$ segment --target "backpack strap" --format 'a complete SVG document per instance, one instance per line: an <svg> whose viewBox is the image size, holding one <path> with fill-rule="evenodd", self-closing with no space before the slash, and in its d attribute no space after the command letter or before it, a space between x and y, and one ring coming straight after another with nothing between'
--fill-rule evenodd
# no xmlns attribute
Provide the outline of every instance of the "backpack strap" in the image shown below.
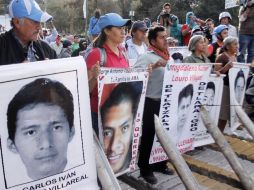
<svg viewBox="0 0 254 190"><path fill-rule="evenodd" d="M106 50L103 48L98 48L100 52L100 66L103 67L106 63L107 57ZM128 63L129 65L129 61L128 56L126 51L124 51L126 50L122 51L122 53L125 59Z"/></svg>
<svg viewBox="0 0 254 190"><path fill-rule="evenodd" d="M103 67L106 63L106 61L107 57L106 52L104 48L98 48L100 52L100 66Z"/></svg>

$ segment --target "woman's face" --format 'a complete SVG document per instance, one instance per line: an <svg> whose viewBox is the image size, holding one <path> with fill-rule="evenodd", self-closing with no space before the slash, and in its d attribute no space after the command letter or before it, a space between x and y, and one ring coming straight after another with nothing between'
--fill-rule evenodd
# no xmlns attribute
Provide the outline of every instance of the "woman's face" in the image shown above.
<svg viewBox="0 0 254 190"><path fill-rule="evenodd" d="M196 45L195 51L198 52L203 52L206 48L206 44L204 38L203 38L199 40Z"/></svg>
<svg viewBox="0 0 254 190"><path fill-rule="evenodd" d="M228 47L228 51L233 52L231 53L237 54L238 52L238 47L239 49L238 42L236 41L232 42Z"/></svg>
<svg viewBox="0 0 254 190"><path fill-rule="evenodd" d="M237 80L235 88L235 98L240 105L242 97L244 91L245 83L245 81L243 77L239 77Z"/></svg>
<svg viewBox="0 0 254 190"><path fill-rule="evenodd" d="M113 106L108 109L104 117L103 122L103 136L106 154L109 162L112 168L115 173L120 171L127 161L129 150L131 146L132 142L133 121L134 119L132 111L132 105L130 101L124 101L119 104Z"/></svg>
<svg viewBox="0 0 254 190"><path fill-rule="evenodd" d="M108 40L111 41L116 44L120 44L124 41L125 37L125 27L112 27L111 29L107 29L105 30L107 37Z"/></svg>
<svg viewBox="0 0 254 190"><path fill-rule="evenodd" d="M227 37L228 37L228 29L224 29L221 33L222 34L220 34L223 40Z"/></svg>

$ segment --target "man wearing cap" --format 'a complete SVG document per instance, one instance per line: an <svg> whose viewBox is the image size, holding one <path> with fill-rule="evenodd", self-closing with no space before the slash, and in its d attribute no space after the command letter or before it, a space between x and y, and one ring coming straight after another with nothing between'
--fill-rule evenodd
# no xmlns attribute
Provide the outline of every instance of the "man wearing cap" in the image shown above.
<svg viewBox="0 0 254 190"><path fill-rule="evenodd" d="M128 57L131 59L138 59L138 57L146 52L147 48L146 44L145 43L146 33L148 29L144 21L135 21L131 29L131 33L132 39L127 40L126 43L126 47L128 51Z"/></svg>
<svg viewBox="0 0 254 190"><path fill-rule="evenodd" d="M232 19L232 17L230 13L228 12L222 12L221 14L220 12L219 19L220 24L225 25L228 27L228 36L236 37L237 39L238 35L237 30L235 26L231 25L230 23Z"/></svg>
<svg viewBox="0 0 254 190"><path fill-rule="evenodd" d="M42 11L37 3L33 0L12 0L9 5L9 14L12 19L11 21L12 29L4 34L0 35L0 65L12 64L17 63L27 62L31 62L48 59L52 59L56 58L56 54L54 50L45 42L38 40L38 36L41 29L41 23L46 22L53 18L47 13Z"/></svg>

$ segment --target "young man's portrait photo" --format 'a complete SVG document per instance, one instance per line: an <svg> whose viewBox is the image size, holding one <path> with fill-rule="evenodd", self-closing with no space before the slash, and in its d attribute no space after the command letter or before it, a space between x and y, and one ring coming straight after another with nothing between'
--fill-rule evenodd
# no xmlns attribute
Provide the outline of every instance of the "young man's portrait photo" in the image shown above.
<svg viewBox="0 0 254 190"><path fill-rule="evenodd" d="M1 130L2 135L1 140L2 148L1 146L3 165L3 172L6 179L7 187L11 187L42 179L59 174L76 167L85 164L81 133L81 126L78 122L80 117L77 113L77 88L73 85L77 81L65 83L68 80L56 80L53 78L60 78L68 75L59 76L40 78L22 79L9 83L11 91L4 95L10 94L5 106L6 108L4 117L6 117L5 128ZM7 89L8 84L4 87ZM71 74L67 76L75 76ZM74 94L76 99L74 100Z"/></svg>
<svg viewBox="0 0 254 190"><path fill-rule="evenodd" d="M180 92L178 98L178 107L177 111L178 115L177 116L177 130L178 142L182 136L190 111L193 95L194 88L192 84L189 84L183 88Z"/></svg>
<svg viewBox="0 0 254 190"><path fill-rule="evenodd" d="M116 84L105 84L103 88L102 96L100 106L100 110L102 126L102 135L105 152L109 162L114 172L118 173L128 169L132 156L132 151L133 131L134 131L133 127L138 109L143 87L143 81L139 81L137 82L131 82Z"/></svg>

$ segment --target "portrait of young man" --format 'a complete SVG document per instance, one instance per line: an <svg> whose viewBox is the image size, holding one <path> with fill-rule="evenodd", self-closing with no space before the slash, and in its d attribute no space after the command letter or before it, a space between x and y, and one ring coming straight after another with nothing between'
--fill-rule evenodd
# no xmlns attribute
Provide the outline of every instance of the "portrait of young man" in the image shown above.
<svg viewBox="0 0 254 190"><path fill-rule="evenodd" d="M102 130L103 142L106 155L111 166L114 172L117 173L121 172L129 168L130 163L132 156L132 144L133 138L134 124L137 112L143 87L143 81L138 81L136 82L131 82L116 84L105 84L103 88L102 97L100 105L100 109L102 126Z"/></svg>
<svg viewBox="0 0 254 190"><path fill-rule="evenodd" d="M245 78L244 73L241 69L237 74L235 80L234 87L235 95L235 99L237 102L237 104L241 105L243 94L244 96L245 82Z"/></svg>
<svg viewBox="0 0 254 190"><path fill-rule="evenodd" d="M8 132L7 147L11 152L19 155L26 169L27 176L32 180L36 180L40 179L61 173L64 171L68 162L67 155L68 146L75 134L74 121L74 109L72 93L60 82L45 78L40 78L29 83L22 87L15 95L9 103L7 113L7 122Z"/></svg>
<svg viewBox="0 0 254 190"><path fill-rule="evenodd" d="M207 83L207 85L203 101L204 101L203 103L206 107L209 113L211 113L212 107L213 109L215 94L215 86L214 82L211 81Z"/></svg>
<svg viewBox="0 0 254 190"><path fill-rule="evenodd" d="M177 140L179 141L182 136L182 134L184 130L185 125L187 121L191 105L193 96L193 85L191 84L189 84L183 88L180 92L178 98L178 109L177 114L178 112L177 119Z"/></svg>

